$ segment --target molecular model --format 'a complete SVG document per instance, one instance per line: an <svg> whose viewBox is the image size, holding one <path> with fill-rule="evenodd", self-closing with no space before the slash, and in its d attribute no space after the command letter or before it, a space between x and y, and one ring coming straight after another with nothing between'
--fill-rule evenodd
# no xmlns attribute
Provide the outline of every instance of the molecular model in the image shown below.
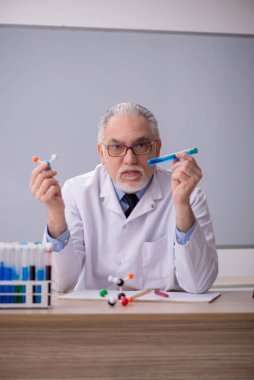
<svg viewBox="0 0 254 380"><path fill-rule="evenodd" d="M119 287L119 292L117 296L118 297L109 297L107 301L109 305L113 307L114 306L119 302L124 306L126 306L129 302L133 302L135 298L131 297L127 298L125 294L122 290L122 286L123 287L126 280L135 278L133 273L129 273L128 276L123 279L116 277L111 276L113 275L108 276L108 282L113 283ZM102 289L99 293L101 297L105 298L108 294L108 292L106 289Z"/></svg>
<svg viewBox="0 0 254 380"><path fill-rule="evenodd" d="M43 160L45 161L40 160L38 156L34 156L32 160L34 160L32 161L36 163L39 162L37 163L47 162L48 166L48 169L52 168L51 167L51 163L57 159L57 155L56 154L52 154L51 158L48 160Z"/></svg>

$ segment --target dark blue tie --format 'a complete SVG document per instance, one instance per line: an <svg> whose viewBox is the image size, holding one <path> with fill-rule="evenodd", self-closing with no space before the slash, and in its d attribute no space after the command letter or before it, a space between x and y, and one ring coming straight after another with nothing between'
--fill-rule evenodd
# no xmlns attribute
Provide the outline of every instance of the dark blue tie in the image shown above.
<svg viewBox="0 0 254 380"><path fill-rule="evenodd" d="M129 206L125 213L126 218L128 218L128 217L133 210L137 204L139 200L139 199L136 194L125 194L123 198L124 199L126 200Z"/></svg>

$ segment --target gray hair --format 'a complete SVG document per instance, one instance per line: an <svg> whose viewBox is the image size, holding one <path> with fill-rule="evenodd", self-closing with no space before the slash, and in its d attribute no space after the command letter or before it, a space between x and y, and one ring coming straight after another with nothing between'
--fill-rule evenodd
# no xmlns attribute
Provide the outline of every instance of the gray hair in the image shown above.
<svg viewBox="0 0 254 380"><path fill-rule="evenodd" d="M104 136L104 132L108 122L113 116L125 114L126 115L133 115L142 116L146 119L149 124L156 139L159 139L160 137L157 120L154 116L151 111L144 107L138 104L128 102L126 103L121 103L114 106L106 111L104 115L100 118L98 126L98 143L102 143Z"/></svg>

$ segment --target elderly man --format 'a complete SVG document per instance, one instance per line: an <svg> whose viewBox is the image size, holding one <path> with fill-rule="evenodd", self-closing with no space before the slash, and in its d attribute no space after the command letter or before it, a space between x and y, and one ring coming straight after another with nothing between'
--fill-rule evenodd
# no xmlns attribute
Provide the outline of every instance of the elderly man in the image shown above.
<svg viewBox="0 0 254 380"><path fill-rule="evenodd" d="M161 142L157 122L153 114L147 108L131 103L121 103L108 110L100 120L97 147L101 162L93 171L68 180L64 185L62 191L55 177L56 173L53 169L47 170L47 163L43 163L34 170L31 177L30 186L33 195L47 206L48 212L47 230L44 239L53 243L53 286L55 290L60 291L107 288L114 287L107 280L108 275L124 278L128 272L133 272L135 276L130 285L137 289L147 288L169 290L173 289L196 293L206 292L217 277L218 264L213 227L205 196L202 190L196 186L202 177L202 173L194 158L184 153L179 153L169 171L160 167L148 166L146 160L160 156Z"/></svg>

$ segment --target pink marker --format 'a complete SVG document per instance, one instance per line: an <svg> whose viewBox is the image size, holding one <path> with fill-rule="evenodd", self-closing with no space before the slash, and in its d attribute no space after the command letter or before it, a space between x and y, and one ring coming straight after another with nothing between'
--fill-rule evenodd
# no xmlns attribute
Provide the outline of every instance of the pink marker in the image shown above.
<svg viewBox="0 0 254 380"><path fill-rule="evenodd" d="M154 290L154 293L159 296L166 298L169 298L169 295L166 293L159 290Z"/></svg>

